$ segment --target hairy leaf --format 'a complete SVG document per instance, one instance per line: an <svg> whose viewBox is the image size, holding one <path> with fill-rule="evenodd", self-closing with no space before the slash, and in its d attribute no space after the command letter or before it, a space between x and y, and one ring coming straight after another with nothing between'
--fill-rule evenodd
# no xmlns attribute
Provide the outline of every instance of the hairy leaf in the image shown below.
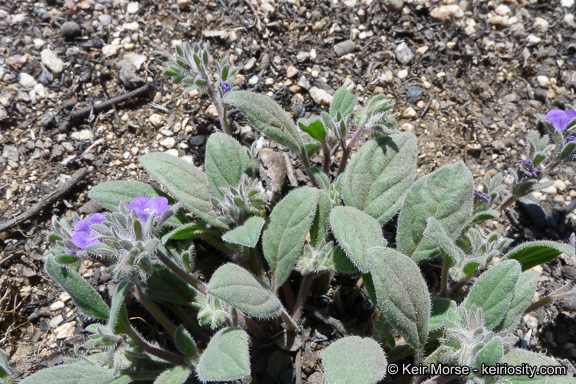
<svg viewBox="0 0 576 384"><path fill-rule="evenodd" d="M274 140L299 154L303 153L304 146L299 131L285 111L277 103L267 96L247 91L231 91L226 94L223 101L238 108L255 127Z"/></svg>
<svg viewBox="0 0 576 384"><path fill-rule="evenodd" d="M482 211L475 214L470 219L467 224L468 225L472 225L483 221L492 219L496 219L500 217L500 212L496 210L485 210L487 211Z"/></svg>
<svg viewBox="0 0 576 384"><path fill-rule="evenodd" d="M313 117L306 119L301 119L298 121L298 125L302 131L308 133L311 137L320 142L324 142L326 138L326 131L324 128L323 122L319 116L315 116L317 117Z"/></svg>
<svg viewBox="0 0 576 384"><path fill-rule="evenodd" d="M476 354L475 359L474 366L478 369L482 369L483 364L487 366L493 366L497 364L502 359L504 354L503 343L501 337L495 337L487 344Z"/></svg>
<svg viewBox="0 0 576 384"><path fill-rule="evenodd" d="M259 318L270 318L278 316L282 309L282 305L273 292L249 272L240 266L229 263L218 268L211 278L209 285L209 291L212 295L249 315Z"/></svg>
<svg viewBox="0 0 576 384"><path fill-rule="evenodd" d="M159 376L158 376L154 382L154 384L184 384L190 375L191 373L190 369L186 367L180 366L176 366L164 372Z"/></svg>
<svg viewBox="0 0 576 384"><path fill-rule="evenodd" d="M332 102L330 106L330 115L335 118L339 111L343 117L345 117L353 112L356 104L357 96L353 94L346 91L346 86L342 86L334 95Z"/></svg>
<svg viewBox="0 0 576 384"><path fill-rule="evenodd" d="M324 238L326 234L328 225L328 218L330 214L331 208L331 203L330 198L326 191L322 190L318 190L318 205L314 219L312 225L310 229L310 243L316 247Z"/></svg>
<svg viewBox="0 0 576 384"><path fill-rule="evenodd" d="M406 197L398 220L397 247L399 251L412 258L415 262L434 256L437 252L437 246L429 239L425 238L423 234L429 218L434 217L441 223L448 236L453 240L459 236L472 211L473 199L473 179L471 173L462 162L447 165L420 179L413 185Z"/></svg>
<svg viewBox="0 0 576 384"><path fill-rule="evenodd" d="M222 240L223 240L229 243L236 244L253 248L256 246L260 237L260 234L265 223L264 219L260 217L252 217L245 221L243 225L232 230L228 232L222 236Z"/></svg>
<svg viewBox="0 0 576 384"><path fill-rule="evenodd" d="M224 328L214 335L200 358L196 368L198 377L202 382L217 381L226 381L240 379L250 374L250 367L248 337L247 333L243 330L231 328Z"/></svg>
<svg viewBox="0 0 576 384"><path fill-rule="evenodd" d="M132 382L132 378L125 376L115 377L112 369L90 365L82 363L60 365L42 370L22 380L19 384L46 384L50 383L67 384L127 384Z"/></svg>
<svg viewBox="0 0 576 384"><path fill-rule="evenodd" d="M196 357L197 353L196 343L195 342L189 333L182 324L177 327L174 336L174 341L179 351L185 355L189 357Z"/></svg>
<svg viewBox="0 0 576 384"><path fill-rule="evenodd" d="M194 289L168 268L163 266L157 266L142 285L143 292L152 300L167 303L171 303L183 305L187 305L193 301L194 301L196 293Z"/></svg>
<svg viewBox="0 0 576 384"><path fill-rule="evenodd" d="M451 263L452 265L459 262L464 256L464 252L459 248L458 248L454 242L446 233L440 222L434 217L430 217L426 228L424 232L424 236L429 239L439 247L440 247L445 254L451 259Z"/></svg>
<svg viewBox="0 0 576 384"><path fill-rule="evenodd" d="M501 258L504 260L507 259L514 259L520 262L523 271L527 270L537 265L542 264L554 259L562 253L568 254L568 257L573 257L575 252L574 246L550 241L533 241L524 243L514 248Z"/></svg>
<svg viewBox="0 0 576 384"><path fill-rule="evenodd" d="M207 229L206 225L202 223L190 223L178 227L173 230L162 236L162 244L166 244L167 241L171 239L181 240L192 239L207 236L209 236L214 230Z"/></svg>
<svg viewBox="0 0 576 384"><path fill-rule="evenodd" d="M219 228L226 228L226 225L211 214L213 207L210 200L211 196L206 177L206 175L196 167L182 159L165 153L151 153L140 157L140 161L148 173L155 178L171 192L174 197L193 213L209 224Z"/></svg>
<svg viewBox="0 0 576 384"><path fill-rule="evenodd" d="M365 212L383 224L390 220L396 213L400 207L408 190L415 180L417 168L416 164L417 146L416 136L408 133L396 133L391 135L371 140L362 146L349 165L343 176L342 183L342 196L346 205L354 207Z"/></svg>
<svg viewBox="0 0 576 384"><path fill-rule="evenodd" d="M431 301L427 286L418 266L412 259L394 250L387 248L375 248L370 251L370 269L377 297L377 305L384 316L406 340L409 345L416 349L423 348L428 335L430 321Z"/></svg>
<svg viewBox="0 0 576 384"><path fill-rule="evenodd" d="M241 180L242 175L245 174L252 178L254 177L254 163L246 147L242 146L239 142L230 136L222 133L214 133L209 137L206 147L205 166L210 190L213 196L220 200L224 197L219 188L237 187Z"/></svg>
<svg viewBox="0 0 576 384"><path fill-rule="evenodd" d="M431 300L431 309L429 327L431 331L444 327L444 321L447 317L450 310L456 311L457 307L456 303L452 300L440 298L436 298Z"/></svg>
<svg viewBox="0 0 576 384"><path fill-rule="evenodd" d="M465 307L468 311L473 305L478 308L482 308L482 314L483 324L487 329L491 330L497 327L501 322L510 307L514 293L514 289L521 274L520 265L516 260L507 260L498 264L485 272L480 276L473 286L465 302Z"/></svg>
<svg viewBox="0 0 576 384"><path fill-rule="evenodd" d="M124 301L126 296L132 287L133 283L129 281L122 281L117 285L113 295L111 305L110 312L110 316L108 321L108 325L109 329L113 331L116 329L121 330L123 325L129 325L128 315L124 305Z"/></svg>
<svg viewBox="0 0 576 384"><path fill-rule="evenodd" d="M378 382L386 376L387 360L384 352L377 342L370 338L363 338L356 336L349 336L338 340L330 345L325 351L323 355L322 364L324 368L324 379L330 384L373 384Z"/></svg>
<svg viewBox="0 0 576 384"><path fill-rule="evenodd" d="M315 180L319 188L323 190L328 191L330 187L330 182L327 175L321 170L315 167L311 167L310 166L309 171L311 175Z"/></svg>
<svg viewBox="0 0 576 384"><path fill-rule="evenodd" d="M8 364L8 360L6 356L2 350L0 350L0 381L1 383L3 379L5 383L13 383L13 380L10 375L11 371Z"/></svg>
<svg viewBox="0 0 576 384"><path fill-rule="evenodd" d="M333 208L330 214L330 223L332 231L339 244L353 263L363 272L370 272L369 249L376 247L382 247L386 245L379 222L367 214L353 207L338 206Z"/></svg>
<svg viewBox="0 0 576 384"><path fill-rule="evenodd" d="M516 284L511 304L502 321L495 329L497 331L504 331L513 332L517 327L526 309L530 306L536 290L539 277L539 273L534 271L526 271L521 274Z"/></svg>
<svg viewBox="0 0 576 384"><path fill-rule="evenodd" d="M262 245L265 257L272 270L272 284L275 290L281 286L288 277L294 266L296 261L302 250L306 236L311 227L318 206L318 189L304 187L291 192L277 204L270 215L268 222L264 230Z"/></svg>
<svg viewBox="0 0 576 384"><path fill-rule="evenodd" d="M45 259L45 267L47 272L65 291L69 293L80 311L85 316L104 320L108 320L110 315L110 310L99 294L76 272L71 269L65 267L58 264L50 254Z"/></svg>
<svg viewBox="0 0 576 384"><path fill-rule="evenodd" d="M523 363L533 367L549 366L561 366L555 359L519 348L514 348L506 353L500 364L507 364L510 366L521 366ZM511 376L506 379L505 383L510 384L538 383L561 384L574 384L576 380L568 376L543 376L537 375L531 378L526 375L521 376Z"/></svg>

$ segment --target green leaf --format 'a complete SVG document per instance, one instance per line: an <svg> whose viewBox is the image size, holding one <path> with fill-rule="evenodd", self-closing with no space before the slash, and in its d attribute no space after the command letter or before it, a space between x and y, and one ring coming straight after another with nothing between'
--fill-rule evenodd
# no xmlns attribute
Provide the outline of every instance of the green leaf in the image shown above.
<svg viewBox="0 0 576 384"><path fill-rule="evenodd" d="M399 133L371 140L363 145L352 160L344 174L342 181L342 196L346 205L360 209L384 224L394 216L400 207L408 190L415 180L417 168L416 164L417 146L416 136L408 133Z"/></svg>
<svg viewBox="0 0 576 384"><path fill-rule="evenodd" d="M237 107L256 128L274 140L299 154L303 153L304 146L299 132L293 122L284 110L277 103L267 96L247 91L230 91L224 97L224 103Z"/></svg>
<svg viewBox="0 0 576 384"><path fill-rule="evenodd" d="M427 286L418 266L412 259L390 248L374 248L369 251L370 257L370 269L377 297L377 305L383 315L405 339L408 344L417 350L423 348L428 335L430 321L431 301Z"/></svg>
<svg viewBox="0 0 576 384"><path fill-rule="evenodd" d="M330 345L324 352L322 362L324 369L324 378L328 384L373 384L378 382L386 376L387 360L384 352L377 342L370 338L363 338L356 336L349 336L338 340Z"/></svg>
<svg viewBox="0 0 576 384"><path fill-rule="evenodd" d="M318 202L318 190L313 188L305 187L292 191L274 207L264 231L262 245L265 257L272 270L272 285L275 290L281 286L288 277L294 266L296 261L302 250L306 236L311 226L316 213Z"/></svg>
<svg viewBox="0 0 576 384"><path fill-rule="evenodd" d="M330 187L330 182L327 175L321 170L318 168L314 167L310 167L309 170L310 173L315 180L319 188L323 190L328 191Z"/></svg>
<svg viewBox="0 0 576 384"><path fill-rule="evenodd" d="M254 248L258 242L260 235L262 229L265 223L265 219L258 217L252 217L245 221L243 225L232 230L228 232L222 236L222 240L223 240L229 243L242 245L247 247Z"/></svg>
<svg viewBox="0 0 576 384"><path fill-rule="evenodd" d="M502 359L501 364L507 364L510 366L521 366L524 364L534 367L551 366L561 366L556 360L549 357L518 348L514 348L506 353ZM574 384L576 380L568 376L545 376L537 375L531 378L526 375L520 376L512 376L502 381L508 384L540 383L544 384L548 383L559 384L569 383Z"/></svg>
<svg viewBox="0 0 576 384"><path fill-rule="evenodd" d="M164 266L158 265L152 272L147 279L142 285L143 292L152 300L167 303L171 303L183 305L188 305L195 300L196 293L194 289L173 272Z"/></svg>
<svg viewBox="0 0 576 384"><path fill-rule="evenodd" d="M0 350L0 382L12 383L14 382L10 374L11 370L8 364L8 360L6 356L2 350Z"/></svg>
<svg viewBox="0 0 576 384"><path fill-rule="evenodd" d="M336 271L344 273L355 274L359 272L358 268L353 264L344 251L340 246L336 246L332 253L332 259L334 267Z"/></svg>
<svg viewBox="0 0 576 384"><path fill-rule="evenodd" d="M140 161L148 173L155 178L171 192L174 197L193 213L206 222L218 228L226 228L226 225L215 217L212 213L213 207L210 200L211 196L208 186L206 175L193 165L177 157L163 153L151 153L140 157Z"/></svg>
<svg viewBox="0 0 576 384"><path fill-rule="evenodd" d="M500 212L496 210L485 210L487 211L482 211L478 212L472 216L472 218L465 224L469 226L486 220L496 219L500 217Z"/></svg>
<svg viewBox="0 0 576 384"><path fill-rule="evenodd" d="M482 348L476 355L474 364L475 368L481 370L483 365L489 366L493 366L497 364L502 359L504 354L503 343L501 337L494 337L491 341Z"/></svg>
<svg viewBox="0 0 576 384"><path fill-rule="evenodd" d="M196 368L198 377L202 382L215 381L226 381L240 379L250 374L250 369L248 337L247 333L243 330L231 328L224 328L213 336L204 352L201 356L198 364Z"/></svg>
<svg viewBox="0 0 576 384"><path fill-rule="evenodd" d="M513 332L517 327L526 309L530 306L536 290L539 277L539 273L534 271L526 271L520 275L515 287L513 297L509 308L500 324L494 329L497 331L504 331Z"/></svg>
<svg viewBox="0 0 576 384"><path fill-rule="evenodd" d="M99 294L76 272L66 267L60 265L54 260L53 256L49 255L45 259L45 267L47 272L57 283L61 285L64 290L69 293L80 311L85 316L104 320L108 320L110 315L110 310Z"/></svg>
<svg viewBox="0 0 576 384"><path fill-rule="evenodd" d="M112 299L110 311L110 316L108 322L108 328L113 331L122 329L124 325L129 326L129 321L127 312L125 307L124 302L126 296L130 291L133 285L133 283L129 281L122 281L117 285L113 294Z"/></svg>
<svg viewBox="0 0 576 384"><path fill-rule="evenodd" d="M185 384L191 372L189 368L181 366L176 366L164 372L159 376L158 376L154 382L154 384Z"/></svg>
<svg viewBox="0 0 576 384"><path fill-rule="evenodd" d="M346 86L342 86L334 95L332 102L330 106L330 114L332 117L336 117L336 113L340 112L344 118L351 113L354 109L356 105L357 96L346 91Z"/></svg>
<svg viewBox="0 0 576 384"><path fill-rule="evenodd" d="M129 204L133 198L141 196L148 197L152 199L162 196L167 198L170 204L174 204L174 199L170 196L158 189L147 184L135 181L110 181L94 186L89 193L89 197L96 201L107 209L116 212L120 205ZM182 219L176 216L171 216L166 223L173 227L182 225Z"/></svg>
<svg viewBox="0 0 576 384"><path fill-rule="evenodd" d="M566 253L568 257L573 257L575 252L574 248L572 245L549 241L534 241L524 243L514 248L501 258L504 260L509 259L515 259L521 264L523 272L537 265L545 263L555 258L562 253Z"/></svg>
<svg viewBox="0 0 576 384"><path fill-rule="evenodd" d="M453 241L457 238L471 215L473 202L473 177L462 161L454 164L447 165L420 179L413 185L406 197L398 220L397 247L399 251L408 256L417 262L437 254L437 247L432 240L425 238L423 234L426 227L428 218L434 217L441 223L447 234Z"/></svg>
<svg viewBox="0 0 576 384"><path fill-rule="evenodd" d="M442 250L450 259L452 265L459 262L465 255L461 249L457 247L453 240L447 235L441 223L434 217L430 217L428 220L428 224L424 232L424 236L429 239L442 249Z"/></svg>
<svg viewBox="0 0 576 384"><path fill-rule="evenodd" d="M210 294L249 315L258 318L271 318L279 316L282 309L282 305L272 291L248 271L241 267L232 263L228 263L218 268L211 278L209 285L209 290Z"/></svg>
<svg viewBox="0 0 576 384"><path fill-rule="evenodd" d="M491 330L495 328L500 324L509 308L514 294L514 289L520 276L520 264L514 260L507 260L498 264L485 272L481 275L471 289L469 294L464 304L468 311L473 305L478 308L482 308L482 314L483 324L487 329Z"/></svg>
<svg viewBox="0 0 576 384"><path fill-rule="evenodd" d="M162 244L166 244L167 241L171 239L181 240L192 239L209 236L212 232L219 232L213 230L207 229L205 223L190 223L178 227L173 230L162 236Z"/></svg>
<svg viewBox="0 0 576 384"><path fill-rule="evenodd" d="M132 382L132 378L125 376L115 377L112 369L90 365L82 363L75 363L52 367L40 371L22 380L19 384L46 384L50 383L67 384L127 384Z"/></svg>
<svg viewBox="0 0 576 384"><path fill-rule="evenodd" d="M214 133L209 137L206 147L205 165L208 181L212 195L221 201L224 195L219 188L237 187L241 180L242 175L245 174L252 178L254 177L254 164L253 160L249 154L247 148L242 146L239 142L228 135L221 133Z"/></svg>
<svg viewBox="0 0 576 384"><path fill-rule="evenodd" d="M441 298L431 299L431 310L429 326L430 331L432 331L444 327L444 321L447 317L450 310L456 310L457 306L455 302L451 300Z"/></svg>
<svg viewBox="0 0 576 384"><path fill-rule="evenodd" d="M184 327L183 325L179 325L175 332L174 339L176 346L180 352L189 357L193 357L197 356L197 350L195 342L189 333Z"/></svg>
<svg viewBox="0 0 576 384"><path fill-rule="evenodd" d="M328 223L328 219L332 207L330 198L328 194L323 190L318 190L318 205L314 219L312 225L310 229L310 243L314 246L319 245L326 235Z"/></svg>
<svg viewBox="0 0 576 384"><path fill-rule="evenodd" d="M326 138L326 131L324 127L323 123L320 117L316 116L317 117L312 117L298 120L298 125L302 131L307 133L314 139L320 142L324 142Z"/></svg>
<svg viewBox="0 0 576 384"><path fill-rule="evenodd" d="M353 263L363 272L369 272L370 268L369 254L368 252L371 248L378 247L384 247L386 243L382 235L382 231L378 221L365 213L353 207L336 206L332 210L330 216L330 223L332 231L339 244Z"/></svg>

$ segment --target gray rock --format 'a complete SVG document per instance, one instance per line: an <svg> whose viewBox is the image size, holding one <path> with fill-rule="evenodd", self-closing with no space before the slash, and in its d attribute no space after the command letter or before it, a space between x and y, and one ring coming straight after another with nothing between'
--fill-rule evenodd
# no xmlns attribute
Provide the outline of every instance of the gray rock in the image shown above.
<svg viewBox="0 0 576 384"><path fill-rule="evenodd" d="M14 146L8 145L6 146L5 146L2 153L2 157L17 162L19 159L19 153L16 147Z"/></svg>
<svg viewBox="0 0 576 384"><path fill-rule="evenodd" d="M112 22L112 18L110 15L104 14L100 16L99 19L101 26L105 27L111 24Z"/></svg>
<svg viewBox="0 0 576 384"><path fill-rule="evenodd" d="M390 9L397 12L401 11L404 5L403 1L401 0L388 0L387 4Z"/></svg>
<svg viewBox="0 0 576 384"><path fill-rule="evenodd" d="M192 136L189 140L190 144L194 146L199 146L203 144L206 138L206 135L194 135L196 136Z"/></svg>
<svg viewBox="0 0 576 384"><path fill-rule="evenodd" d="M341 56L354 52L355 47L355 43L351 40L346 40L335 45L333 48L337 56Z"/></svg>
<svg viewBox="0 0 576 384"><path fill-rule="evenodd" d="M78 23L71 21L70 21L63 23L60 29L61 34L64 39L70 41L75 39L81 36L82 34L80 26Z"/></svg>
<svg viewBox="0 0 576 384"><path fill-rule="evenodd" d="M298 62L304 62L310 59L310 53L308 52L301 51L297 54L296 58Z"/></svg>
<svg viewBox="0 0 576 384"><path fill-rule="evenodd" d="M398 60L399 61L404 64L408 64L414 57L414 55L410 49L405 42L401 42L403 43L399 44L396 50L396 56Z"/></svg>
<svg viewBox="0 0 576 384"><path fill-rule="evenodd" d="M143 85L144 83L144 79L138 75L137 71L134 65L129 62L125 60L123 60L116 64L118 68L119 66L118 81L128 90L133 90Z"/></svg>

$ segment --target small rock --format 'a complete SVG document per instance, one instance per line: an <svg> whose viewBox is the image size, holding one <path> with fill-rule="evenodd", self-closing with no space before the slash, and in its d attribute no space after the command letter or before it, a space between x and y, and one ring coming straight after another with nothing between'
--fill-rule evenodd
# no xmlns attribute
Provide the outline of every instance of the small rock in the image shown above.
<svg viewBox="0 0 576 384"><path fill-rule="evenodd" d="M206 138L206 135L194 135L196 136L192 136L189 140L189 143L194 146L199 146L203 144Z"/></svg>
<svg viewBox="0 0 576 384"><path fill-rule="evenodd" d="M415 134L415 129L413 125L409 123L406 123L401 126L401 127L404 132L406 132L410 133Z"/></svg>
<svg viewBox="0 0 576 384"><path fill-rule="evenodd" d="M414 55L410 49L405 42L401 42L396 49L396 57L400 62L404 64L408 64L414 57Z"/></svg>
<svg viewBox="0 0 576 384"><path fill-rule="evenodd" d="M161 115L157 114L152 114L149 118L149 120L155 127L159 127L163 125L163 118Z"/></svg>
<svg viewBox="0 0 576 384"><path fill-rule="evenodd" d="M456 5L455 7L453 6L442 5L435 8L430 12L430 16L441 21L445 21L450 20L456 8L460 8Z"/></svg>
<svg viewBox="0 0 576 384"><path fill-rule="evenodd" d="M321 31L324 29L328 22L326 19L323 19L318 21L313 25L312 29L315 31Z"/></svg>
<svg viewBox="0 0 576 384"><path fill-rule="evenodd" d="M353 53L355 48L355 43L351 40L347 40L334 45L334 50L335 54L340 57L350 53Z"/></svg>
<svg viewBox="0 0 576 384"><path fill-rule="evenodd" d="M575 1L573 0L561 0L561 6L566 8L570 8L574 7Z"/></svg>
<svg viewBox="0 0 576 384"><path fill-rule="evenodd" d="M147 60L147 56L142 55L133 53L129 53L125 55L124 56L124 60L128 61L131 64L138 70L140 70L142 65Z"/></svg>
<svg viewBox="0 0 576 384"><path fill-rule="evenodd" d="M177 7L178 5L179 9L183 9L190 5L191 4L191 0L177 0Z"/></svg>
<svg viewBox="0 0 576 384"><path fill-rule="evenodd" d="M66 304L62 301L58 300L50 305L50 310L55 311L64 307L65 305Z"/></svg>
<svg viewBox="0 0 576 384"><path fill-rule="evenodd" d="M176 140L172 137L168 137L160 142L160 145L166 148L173 148L176 144Z"/></svg>
<svg viewBox="0 0 576 384"><path fill-rule="evenodd" d="M111 16L107 14L104 14L99 17L100 24L104 27L110 25L112 22L112 18Z"/></svg>
<svg viewBox="0 0 576 384"><path fill-rule="evenodd" d="M316 87L312 87L309 91L309 93L312 98L317 104L330 105L333 99L333 96L331 95L326 91L322 89Z"/></svg>
<svg viewBox="0 0 576 384"><path fill-rule="evenodd" d="M496 6L495 11L496 13L501 16L505 16L510 15L511 11L510 7L506 5L503 4Z"/></svg>
<svg viewBox="0 0 576 384"><path fill-rule="evenodd" d="M44 49L41 53L41 59L43 64L55 74L59 74L63 71L64 67L64 61L59 58L55 52L48 48L49 49Z"/></svg>
<svg viewBox="0 0 576 384"><path fill-rule="evenodd" d="M538 44L542 40L540 37L536 36L533 34L529 34L526 38L526 40L529 46L532 46Z"/></svg>
<svg viewBox="0 0 576 384"><path fill-rule="evenodd" d="M547 31L549 27L549 22L546 20L542 18L538 17L536 17L534 21L534 26L538 31L543 32L543 33Z"/></svg>
<svg viewBox="0 0 576 384"><path fill-rule="evenodd" d="M9 159L15 162L18 162L19 158L19 153L16 147L14 146L9 145L5 146L2 153L2 157L6 159Z"/></svg>
<svg viewBox="0 0 576 384"><path fill-rule="evenodd" d="M543 75L539 75L541 76L537 76L537 80L539 85L544 88L548 87L550 85L550 81L548 77Z"/></svg>
<svg viewBox="0 0 576 384"><path fill-rule="evenodd" d="M256 62L256 58L252 57L249 59L248 59L244 66L244 70L248 71L255 67Z"/></svg>
<svg viewBox="0 0 576 384"><path fill-rule="evenodd" d="M73 337L75 329L76 321L72 321L63 324L54 330L57 339L61 340L62 339L68 339Z"/></svg>
<svg viewBox="0 0 576 384"><path fill-rule="evenodd" d="M287 78L291 78L297 75L298 74L298 70L293 66L289 66L287 70Z"/></svg>
<svg viewBox="0 0 576 384"><path fill-rule="evenodd" d="M270 14L274 13L275 9L275 8L271 3L264 1L263 1L260 7L260 10L265 14Z"/></svg>
<svg viewBox="0 0 576 384"><path fill-rule="evenodd" d="M417 116L417 114L413 107L409 107L403 112L402 117L408 119L412 119Z"/></svg>
<svg viewBox="0 0 576 384"><path fill-rule="evenodd" d="M41 98L45 98L46 96L45 87L41 84L39 83L35 85L34 88L33 88L37 95L41 97Z"/></svg>
<svg viewBox="0 0 576 384"><path fill-rule="evenodd" d="M308 52L301 51L297 54L296 58L298 62L304 62L310 59L310 53Z"/></svg>
<svg viewBox="0 0 576 384"><path fill-rule="evenodd" d="M505 143L501 140L496 140L492 142L491 145L494 150L495 151L501 153L505 151L506 149Z"/></svg>
<svg viewBox="0 0 576 384"><path fill-rule="evenodd" d="M555 186L558 191L564 191L566 189L566 185L564 181L559 179L555 181L553 185Z"/></svg>
<svg viewBox="0 0 576 384"><path fill-rule="evenodd" d="M388 0L387 4L390 9L397 12L401 11L404 5L403 1L401 0Z"/></svg>
<svg viewBox="0 0 576 384"><path fill-rule="evenodd" d="M121 84L128 90L133 90L143 85L145 80L137 74L135 66L126 60L122 60L121 62L116 65L120 67L118 74L118 79Z"/></svg>
<svg viewBox="0 0 576 384"><path fill-rule="evenodd" d="M121 46L108 44L102 47L102 54L106 57L112 57L116 56L120 47Z"/></svg>
<svg viewBox="0 0 576 384"><path fill-rule="evenodd" d="M538 325L538 319L532 315L528 314L527 314L523 317L525 324L526 322L527 327L531 329L536 330Z"/></svg>
<svg viewBox="0 0 576 384"><path fill-rule="evenodd" d="M568 13L567 12L562 21L563 24L569 27L573 27L572 28L576 27L575 18L574 14Z"/></svg>
<svg viewBox="0 0 576 384"><path fill-rule="evenodd" d="M33 88L37 83L37 81L30 75L24 72L20 72L19 82L21 86L27 89L29 88Z"/></svg>
<svg viewBox="0 0 576 384"><path fill-rule="evenodd" d="M405 79L408 75L408 70L404 69L398 71L397 76L400 79Z"/></svg>
<svg viewBox="0 0 576 384"><path fill-rule="evenodd" d="M82 34L79 24L73 21L70 21L63 23L60 29L60 33L62 37L66 40L70 41L75 39L81 36Z"/></svg>
<svg viewBox="0 0 576 384"><path fill-rule="evenodd" d="M88 129L84 129L84 130L72 132L71 135L72 138L78 140L91 140L93 135L92 136L92 132Z"/></svg>
<svg viewBox="0 0 576 384"><path fill-rule="evenodd" d="M553 194L554 196L558 192L556 187L554 186L556 185L552 185L548 187L541 190L541 192L549 194Z"/></svg>
<svg viewBox="0 0 576 384"><path fill-rule="evenodd" d="M125 23L121 26L126 30L132 31L134 32L138 32L139 30L139 23L137 22L133 22L129 23Z"/></svg>
<svg viewBox="0 0 576 384"><path fill-rule="evenodd" d="M131 2L129 3L128 4L126 10L128 14L134 14L138 12L139 8L139 3L137 2Z"/></svg>
<svg viewBox="0 0 576 384"><path fill-rule="evenodd" d="M37 38L36 37L33 41L34 45L36 49L40 49L47 43L44 40Z"/></svg>
<svg viewBox="0 0 576 384"><path fill-rule="evenodd" d="M0 104L0 122L7 121L9 118L7 110L2 106Z"/></svg>
<svg viewBox="0 0 576 384"><path fill-rule="evenodd" d="M251 85L255 85L257 84L259 80L258 76L254 76L250 78L248 82Z"/></svg>
<svg viewBox="0 0 576 384"><path fill-rule="evenodd" d="M60 323L64 320L62 315L58 315L49 322L50 329L51 328L57 328Z"/></svg>
<svg viewBox="0 0 576 384"><path fill-rule="evenodd" d="M237 74L235 77L235 84L238 85L242 85L246 83L246 79L244 75L241 74Z"/></svg>

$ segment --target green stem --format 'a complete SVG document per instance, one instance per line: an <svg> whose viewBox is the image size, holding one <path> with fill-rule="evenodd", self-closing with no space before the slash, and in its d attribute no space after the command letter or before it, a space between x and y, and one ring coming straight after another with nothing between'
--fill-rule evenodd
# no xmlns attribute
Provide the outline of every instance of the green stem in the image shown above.
<svg viewBox="0 0 576 384"><path fill-rule="evenodd" d="M167 256L165 254L158 250L157 255L161 262L172 271L191 286L198 291L203 294L207 294L207 289L206 284L193 275L188 273L182 269Z"/></svg>
<svg viewBox="0 0 576 384"><path fill-rule="evenodd" d="M576 279L568 283L562 287L550 294L533 303L526 309L524 313L528 313L533 311L550 303L557 299L559 299L569 294L568 290L569 291L573 289L576 285Z"/></svg>
<svg viewBox="0 0 576 384"><path fill-rule="evenodd" d="M171 320L167 318L165 314L144 294L140 287L139 282L135 282L131 292L135 295L138 300L152 315L165 329L168 333L168 337L172 339L177 327L174 324Z"/></svg>

